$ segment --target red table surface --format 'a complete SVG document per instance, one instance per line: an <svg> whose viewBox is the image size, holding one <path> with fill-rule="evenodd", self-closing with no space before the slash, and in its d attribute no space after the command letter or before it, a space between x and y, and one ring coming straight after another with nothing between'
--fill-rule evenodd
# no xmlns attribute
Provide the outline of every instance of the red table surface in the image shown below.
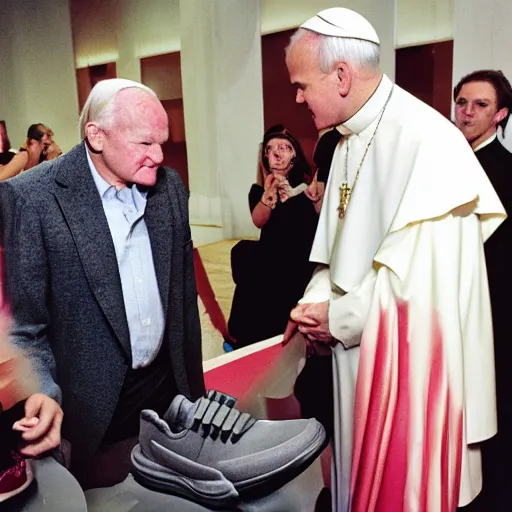
<svg viewBox="0 0 512 512"><path fill-rule="evenodd" d="M206 389L214 389L238 398L243 397L270 368L280 355L283 349L280 343L238 359L234 360L223 365L205 372L205 379Z"/></svg>

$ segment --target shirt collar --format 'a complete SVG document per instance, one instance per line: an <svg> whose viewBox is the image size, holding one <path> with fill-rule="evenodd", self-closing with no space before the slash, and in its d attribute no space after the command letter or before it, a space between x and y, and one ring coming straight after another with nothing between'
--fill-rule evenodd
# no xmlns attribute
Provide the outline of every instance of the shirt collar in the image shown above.
<svg viewBox="0 0 512 512"><path fill-rule="evenodd" d="M497 136L497 132L494 133L494 134L484 141L477 146L474 150L474 152L476 152L486 146L493 142L496 138Z"/></svg>
<svg viewBox="0 0 512 512"><path fill-rule="evenodd" d="M86 146L86 153L89 166L92 176L98 191L102 199L106 198L110 189L116 190L114 186L109 184L99 173L96 168L89 153L89 150ZM145 201L147 197L147 190L138 190L137 185L133 185L134 193L134 197L141 196Z"/></svg>
<svg viewBox="0 0 512 512"><path fill-rule="evenodd" d="M96 168L89 154L89 150L86 146L86 153L89 166L92 176L96 186L101 198L103 198L108 189L112 186L107 182L104 179L99 173Z"/></svg>
<svg viewBox="0 0 512 512"><path fill-rule="evenodd" d="M384 107L394 85L386 75L383 75L380 83L374 93L360 109L360 110L344 123L337 126L337 130L344 135L351 134L359 134L369 126L377 117Z"/></svg>

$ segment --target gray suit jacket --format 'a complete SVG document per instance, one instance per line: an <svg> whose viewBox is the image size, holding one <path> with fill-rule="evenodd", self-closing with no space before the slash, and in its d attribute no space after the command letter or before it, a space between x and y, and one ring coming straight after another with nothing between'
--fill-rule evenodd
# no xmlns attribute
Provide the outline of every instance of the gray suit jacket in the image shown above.
<svg viewBox="0 0 512 512"><path fill-rule="evenodd" d="M17 345L27 350L41 375L43 392L61 401L64 413L63 436L71 442L74 459L83 460L95 453L106 431L119 398L125 374L131 362L131 348L120 279L114 247L100 197L89 169L84 145L80 144L63 157L43 164L13 179L0 183L1 227L3 226L7 291L14 317L13 339ZM164 341L169 352L178 392L195 399L204 393L200 328L193 264L193 250L188 220L187 193L178 175L170 169L159 168L157 184L149 192L145 216L166 323Z"/></svg>

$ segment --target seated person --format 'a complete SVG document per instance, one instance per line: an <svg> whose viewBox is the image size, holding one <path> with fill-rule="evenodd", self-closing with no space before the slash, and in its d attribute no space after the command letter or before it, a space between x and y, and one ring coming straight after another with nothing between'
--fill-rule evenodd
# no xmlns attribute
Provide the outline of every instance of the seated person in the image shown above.
<svg viewBox="0 0 512 512"><path fill-rule="evenodd" d="M50 139L47 134L47 129L44 124L38 123L30 126L28 130L25 144L20 148L20 152L13 157L6 165L0 166L0 182L17 175L23 171L31 168L37 165L40 161L41 155L50 144Z"/></svg>
<svg viewBox="0 0 512 512"><path fill-rule="evenodd" d="M283 333L287 323L290 310L300 298L312 274L313 267L309 262L309 255L316 228L317 218L312 201L303 193L307 187L306 181L310 175L310 168L299 144L292 134L281 125L276 125L265 133L261 151L261 180L263 185L253 184L249 193L249 205L254 225L262 230L259 241L243 240L233 247L231 257L233 279L236 285L228 327L230 334L236 341L232 346L238 348Z"/></svg>

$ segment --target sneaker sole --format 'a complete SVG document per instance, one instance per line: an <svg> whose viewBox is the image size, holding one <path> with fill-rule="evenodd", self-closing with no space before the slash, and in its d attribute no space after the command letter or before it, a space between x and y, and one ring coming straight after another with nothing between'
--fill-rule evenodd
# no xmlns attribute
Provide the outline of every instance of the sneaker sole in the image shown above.
<svg viewBox="0 0 512 512"><path fill-rule="evenodd" d="M136 445L132 451L132 475L137 482L144 487L167 494L178 496L213 509L233 509L240 500L239 496L231 483L219 472L211 468L212 476L216 479L208 480L200 480L180 475L175 475L167 468L149 459L142 453L140 445ZM202 492L209 484L217 489L215 493Z"/></svg>
<svg viewBox="0 0 512 512"><path fill-rule="evenodd" d="M282 487L298 476L308 468L318 457L329 444L329 440L323 428L319 426L318 430L315 437L308 447L308 451L300 455L275 471L246 480L233 483L241 498L246 499L257 499L266 496Z"/></svg>

